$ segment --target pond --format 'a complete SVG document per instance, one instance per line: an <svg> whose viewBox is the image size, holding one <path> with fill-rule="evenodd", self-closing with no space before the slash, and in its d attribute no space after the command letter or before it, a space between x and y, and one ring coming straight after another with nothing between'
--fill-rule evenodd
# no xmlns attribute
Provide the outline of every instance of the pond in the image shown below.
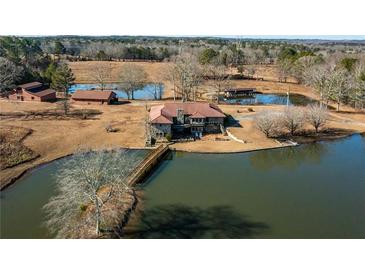
<svg viewBox="0 0 365 274"><path fill-rule="evenodd" d="M13 185L3 191L0 192L0 238L53 238L54 235L49 234L47 228L43 225L45 218L45 213L42 208L55 193L56 187L56 175L58 170L67 159L66 158L49 163L33 170ZM146 150L130 150L130 153L136 153L141 160L150 151Z"/></svg>
<svg viewBox="0 0 365 274"><path fill-rule="evenodd" d="M222 98L222 102L227 104L250 105L267 105L271 104L278 105L286 105L288 99L286 94L277 93L269 94L264 94L258 93L252 96L244 96L237 98L232 98L228 99ZM290 94L289 99L289 105L305 106L316 101L310 98L300 94Z"/></svg>
<svg viewBox="0 0 365 274"><path fill-rule="evenodd" d="M145 199L140 224L127 236L133 238L365 238L365 138L357 135L348 138L330 142L323 142L296 147L237 154L211 154L173 153L171 160L167 160L146 183L144 189Z"/></svg>
<svg viewBox="0 0 365 274"><path fill-rule="evenodd" d="M160 84L146 84L143 89L138 90L134 92L134 98L136 99L155 100L161 99L164 91L164 87L163 84L159 85ZM100 89L100 85L98 84L75 84L70 87L68 91L72 94L73 93L77 90L96 90ZM124 91L120 88L118 84L106 84L105 86L105 90L112 90L116 93L118 98L120 98L127 99L128 97L125 91Z"/></svg>
<svg viewBox="0 0 365 274"><path fill-rule="evenodd" d="M130 238L365 238L365 140L360 134L335 141L302 145L298 147L234 154L201 154L174 152L159 167L143 185L144 192L143 211L138 223L126 236ZM1 193L1 238L43 238L52 237L42 225L44 214L41 209L53 194L55 185L54 176L61 161L57 161L36 170Z"/></svg>

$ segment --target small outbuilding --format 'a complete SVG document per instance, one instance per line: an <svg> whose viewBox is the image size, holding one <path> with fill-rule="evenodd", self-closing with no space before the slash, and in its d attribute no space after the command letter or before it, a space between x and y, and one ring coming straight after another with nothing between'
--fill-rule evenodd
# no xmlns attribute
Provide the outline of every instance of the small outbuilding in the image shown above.
<svg viewBox="0 0 365 274"><path fill-rule="evenodd" d="M227 89L224 91L226 99L227 98L233 98L243 96L252 96L257 93L255 88L230 88L232 89Z"/></svg>
<svg viewBox="0 0 365 274"><path fill-rule="evenodd" d="M30 82L32 83L28 83L21 85L20 85L12 91L8 97L10 100L23 101L31 101L46 102L55 101L56 99L56 91L52 89L51 89L39 82Z"/></svg>
<svg viewBox="0 0 365 274"><path fill-rule="evenodd" d="M115 102L118 100L115 92L111 91L86 90L77 90L72 96L72 102L80 104L112 104L110 103Z"/></svg>

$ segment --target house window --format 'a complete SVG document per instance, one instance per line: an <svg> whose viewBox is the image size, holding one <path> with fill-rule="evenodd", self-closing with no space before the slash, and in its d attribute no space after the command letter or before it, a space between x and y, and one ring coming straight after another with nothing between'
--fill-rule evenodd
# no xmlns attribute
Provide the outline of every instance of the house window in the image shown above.
<svg viewBox="0 0 365 274"><path fill-rule="evenodd" d="M21 96L17 96L17 99L21 99Z"/></svg>
<svg viewBox="0 0 365 274"><path fill-rule="evenodd" d="M34 97L32 95L31 99L34 100Z"/></svg>

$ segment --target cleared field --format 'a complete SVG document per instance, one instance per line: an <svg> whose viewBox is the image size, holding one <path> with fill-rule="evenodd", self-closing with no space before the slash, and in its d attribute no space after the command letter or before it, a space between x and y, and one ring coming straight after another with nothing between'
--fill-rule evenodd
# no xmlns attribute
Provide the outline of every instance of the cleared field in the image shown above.
<svg viewBox="0 0 365 274"><path fill-rule="evenodd" d="M110 74L109 82L112 83L118 82L121 69L127 64L134 64L143 68L144 68L148 75L148 80L152 82L162 82L165 86L164 98L171 98L173 95L172 87L171 83L166 80L166 72L170 63L162 62L120 62L112 61L114 62L104 61L85 61L81 62L70 62L68 63L76 78L75 83L91 83L95 82L92 73L98 66L110 66L111 73ZM255 77L264 78L265 81L243 80L239 80L231 81L233 87L256 87L259 91L266 92L287 92L289 85L292 92L307 93L307 88L295 84L279 83L278 78L277 66L273 65L255 65ZM211 88L208 81L200 87L200 91L205 92L209 92ZM227 72L237 74L238 73L236 69L231 69ZM295 82L294 78L288 80Z"/></svg>
<svg viewBox="0 0 365 274"><path fill-rule="evenodd" d="M68 65L72 70L76 78L76 83L89 83L93 80L92 75L92 71L98 66L104 65L110 66L111 72L110 82L118 82L119 80L120 72L122 67L127 64L133 64L137 66L143 67L147 73L150 81L158 81L162 80L164 71L167 69L167 63L157 62L123 62L101 61L85 61L83 62L69 62Z"/></svg>
<svg viewBox="0 0 365 274"><path fill-rule="evenodd" d="M248 65L250 66L244 65L243 68L245 68L249 67L253 68L255 72L253 75L254 78L262 78L266 81L279 81L279 74L277 65ZM297 83L296 79L292 77L288 77L287 81L291 83ZM232 68L231 73L238 73L237 69L233 69Z"/></svg>
<svg viewBox="0 0 365 274"><path fill-rule="evenodd" d="M18 177L26 170L36 166L73 153L80 147L86 147L98 149L109 147L133 147L143 148L145 144L145 122L147 115L147 110L150 105L163 103L159 101L134 101L130 104L118 105L73 105L73 109L78 110L92 109L102 113L85 119L74 117L60 117L41 114L48 112L56 111L58 105L54 103L21 102L15 102L7 100L0 100L0 109L2 114L8 113L8 116L3 116L0 122L0 127L20 127L33 132L23 140L23 144L41 156L34 160L0 171L1 187L7 184L13 179ZM255 126L252 120L253 116L265 109L276 110L282 110L285 106L254 106L220 105L221 109L226 113L231 115L240 122L241 127L229 128L230 132L239 139L247 142L243 143L232 140L224 141L229 138L221 134L204 136L200 141L175 144L171 147L181 150L189 151L218 153L223 152L240 152L266 148L280 147L282 145L275 140L266 138ZM288 91L305 95L313 98L317 98L316 94L310 89L302 85L265 81L243 80L232 81L232 86L243 87L252 87L262 92L280 92L284 93ZM331 112L328 127L334 129L343 129L348 131L365 132L365 113L355 113L351 107L342 107L342 112ZM75 62L70 64L76 76L78 82L91 82L87 73L101 62ZM151 81L159 81L160 73L167 67L166 63L135 63L136 65L143 66L149 74ZM118 62L110 62L114 66L113 73L116 77L121 66L126 63ZM208 81L199 89L203 92L211 89ZM105 128L110 125L118 132L108 133ZM167 82L165 97L172 92ZM252 108L254 112L249 112L247 108ZM25 112L35 112L27 116ZM24 117L19 115L24 111Z"/></svg>
<svg viewBox="0 0 365 274"><path fill-rule="evenodd" d="M68 63L74 74L76 79L75 80L76 83L92 83L96 81L93 78L92 71L99 66L110 66L110 77L109 82L112 83L119 82L119 79L121 68L127 64L133 64L142 67L146 72L148 76L148 81L153 82L160 82L164 83L165 88L164 97L172 97L172 87L170 83L166 81L166 71L168 67L168 63L154 62L120 62L98 61L86 61L84 62L70 62Z"/></svg>
<svg viewBox="0 0 365 274"><path fill-rule="evenodd" d="M0 172L1 180L1 185L6 184L10 178L17 177L25 170L33 166L53 160L75 152L80 147L100 148L111 147L143 147L145 140L144 122L146 113L145 106L141 105L127 105L103 106L87 106L88 109L93 109L100 110L102 114L86 120L80 119L55 119L37 117L37 119L12 118L6 119L2 118L0 124L2 127L9 126L13 126L31 129L32 133L23 141L24 145L41 156L35 160ZM0 110L10 112L18 112L22 110L42 111L56 109L56 104L28 102L13 102L4 100L0 102ZM106 125L111 125L119 131L110 133L105 130ZM83 108L78 105L73 108Z"/></svg>

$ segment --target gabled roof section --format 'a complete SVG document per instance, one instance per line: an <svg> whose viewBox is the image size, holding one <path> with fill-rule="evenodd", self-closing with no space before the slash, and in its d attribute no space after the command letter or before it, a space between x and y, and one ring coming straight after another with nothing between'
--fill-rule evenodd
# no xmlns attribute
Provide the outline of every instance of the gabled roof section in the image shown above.
<svg viewBox="0 0 365 274"><path fill-rule="evenodd" d="M177 113L177 109L182 109L186 115L193 115L194 113L198 113L202 116L204 117L219 118L224 118L225 116L223 113L216 105L207 103L208 102L187 102L185 103L168 103L164 104L163 112L167 115L172 117L176 117Z"/></svg>
<svg viewBox="0 0 365 274"><path fill-rule="evenodd" d="M34 92L28 91L26 92L29 93L35 96L40 97L46 96L51 94L56 93L56 91L52 89L46 89L38 92Z"/></svg>
<svg viewBox="0 0 365 274"><path fill-rule="evenodd" d="M205 118L207 117L203 115L198 112L193 113L190 117L193 118Z"/></svg>
<svg viewBox="0 0 365 274"><path fill-rule="evenodd" d="M156 105L158 106L153 106L151 107L149 115L150 121L153 124L159 123L160 124L172 124L172 119L173 118L164 116L162 110L164 107L164 105Z"/></svg>
<svg viewBox="0 0 365 274"><path fill-rule="evenodd" d="M172 124L173 118L177 116L177 110L183 110L184 115L189 115L193 118L224 118L225 116L223 112L215 105L204 102L187 102L185 103L166 103L163 105L152 106L150 110L150 114L149 115L151 123Z"/></svg>
<svg viewBox="0 0 365 274"><path fill-rule="evenodd" d="M112 96L116 96L116 94L112 91L107 91L89 90L78 90L72 95L72 99L87 100L107 100Z"/></svg>
<svg viewBox="0 0 365 274"><path fill-rule="evenodd" d="M38 88L42 86L42 83L38 82L31 82L29 83L23 84L18 86L18 88L26 89L27 90L35 88Z"/></svg>
<svg viewBox="0 0 365 274"><path fill-rule="evenodd" d="M153 120L149 121L153 124L173 124L173 122L169 120L169 119L162 115L159 116Z"/></svg>

